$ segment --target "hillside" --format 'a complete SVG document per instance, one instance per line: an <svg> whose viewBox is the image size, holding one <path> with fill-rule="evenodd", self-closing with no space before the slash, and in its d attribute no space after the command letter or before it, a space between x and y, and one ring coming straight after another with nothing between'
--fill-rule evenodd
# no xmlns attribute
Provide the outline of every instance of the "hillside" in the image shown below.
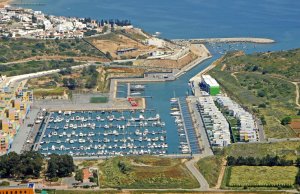
<svg viewBox="0 0 300 194"><path fill-rule="evenodd" d="M296 133L287 125L282 125L281 120L286 117L296 117L299 107L299 91L298 91L300 79L300 49L293 50L276 52L256 53L249 55L247 55L241 51L229 53L222 57L217 63L216 67L212 69L209 73L216 78L226 92L250 111L254 113L265 122L264 130L268 138L282 138L295 137Z"/></svg>

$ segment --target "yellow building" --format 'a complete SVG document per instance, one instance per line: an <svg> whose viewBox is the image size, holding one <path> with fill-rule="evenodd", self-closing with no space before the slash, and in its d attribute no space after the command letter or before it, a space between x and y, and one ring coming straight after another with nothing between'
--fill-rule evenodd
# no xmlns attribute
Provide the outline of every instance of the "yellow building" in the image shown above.
<svg viewBox="0 0 300 194"><path fill-rule="evenodd" d="M0 194L35 194L34 187L30 187L26 185L27 186L20 186L12 187L14 186L8 187L0 187Z"/></svg>
<svg viewBox="0 0 300 194"><path fill-rule="evenodd" d="M18 131L23 122L23 121L30 110L30 106L32 102L33 97L33 93L26 88L26 80L19 82L15 83L15 82L11 83L7 80L2 77L0 80L0 155L6 153L9 148L9 144Z"/></svg>

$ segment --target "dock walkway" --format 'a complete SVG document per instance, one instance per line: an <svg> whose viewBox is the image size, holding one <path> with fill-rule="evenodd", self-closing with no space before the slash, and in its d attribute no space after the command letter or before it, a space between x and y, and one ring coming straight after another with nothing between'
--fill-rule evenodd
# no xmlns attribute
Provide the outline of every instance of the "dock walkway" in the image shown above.
<svg viewBox="0 0 300 194"><path fill-rule="evenodd" d="M178 102L180 111L181 112L185 130L187 135L187 138L190 148L192 154L200 154L201 152L201 151L197 137L196 132L194 128L192 119L188 107L185 97L181 97Z"/></svg>

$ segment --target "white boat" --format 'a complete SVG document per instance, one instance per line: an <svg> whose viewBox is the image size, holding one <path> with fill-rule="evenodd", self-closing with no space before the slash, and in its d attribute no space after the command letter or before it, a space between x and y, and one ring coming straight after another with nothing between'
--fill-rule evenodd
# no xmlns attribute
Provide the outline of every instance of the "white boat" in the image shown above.
<svg viewBox="0 0 300 194"><path fill-rule="evenodd" d="M64 129L68 129L69 127L69 125L67 123L64 127Z"/></svg>
<svg viewBox="0 0 300 194"><path fill-rule="evenodd" d="M179 111L174 111L176 112L171 112L170 115L175 116L180 116L181 115Z"/></svg>
<svg viewBox="0 0 300 194"><path fill-rule="evenodd" d="M133 96L137 95L141 95L141 93L139 92L133 92L129 94Z"/></svg>
<svg viewBox="0 0 300 194"><path fill-rule="evenodd" d="M178 102L178 99L176 98L171 98L170 101L170 103L174 103Z"/></svg>

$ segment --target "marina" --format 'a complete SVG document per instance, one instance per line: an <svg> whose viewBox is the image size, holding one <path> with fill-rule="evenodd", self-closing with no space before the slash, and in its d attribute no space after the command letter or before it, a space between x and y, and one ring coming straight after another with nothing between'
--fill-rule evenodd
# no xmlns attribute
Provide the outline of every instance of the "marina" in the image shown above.
<svg viewBox="0 0 300 194"><path fill-rule="evenodd" d="M120 112L116 111L82 111L76 112L72 111L58 112L50 112L46 121L41 127L37 137L34 149L40 150L42 154L46 156L53 153L64 154L69 154L73 156L113 156L150 154L157 155L163 155L168 153L168 145L166 142L166 136L165 123L160 119L160 115L151 110L143 111L124 111Z"/></svg>

